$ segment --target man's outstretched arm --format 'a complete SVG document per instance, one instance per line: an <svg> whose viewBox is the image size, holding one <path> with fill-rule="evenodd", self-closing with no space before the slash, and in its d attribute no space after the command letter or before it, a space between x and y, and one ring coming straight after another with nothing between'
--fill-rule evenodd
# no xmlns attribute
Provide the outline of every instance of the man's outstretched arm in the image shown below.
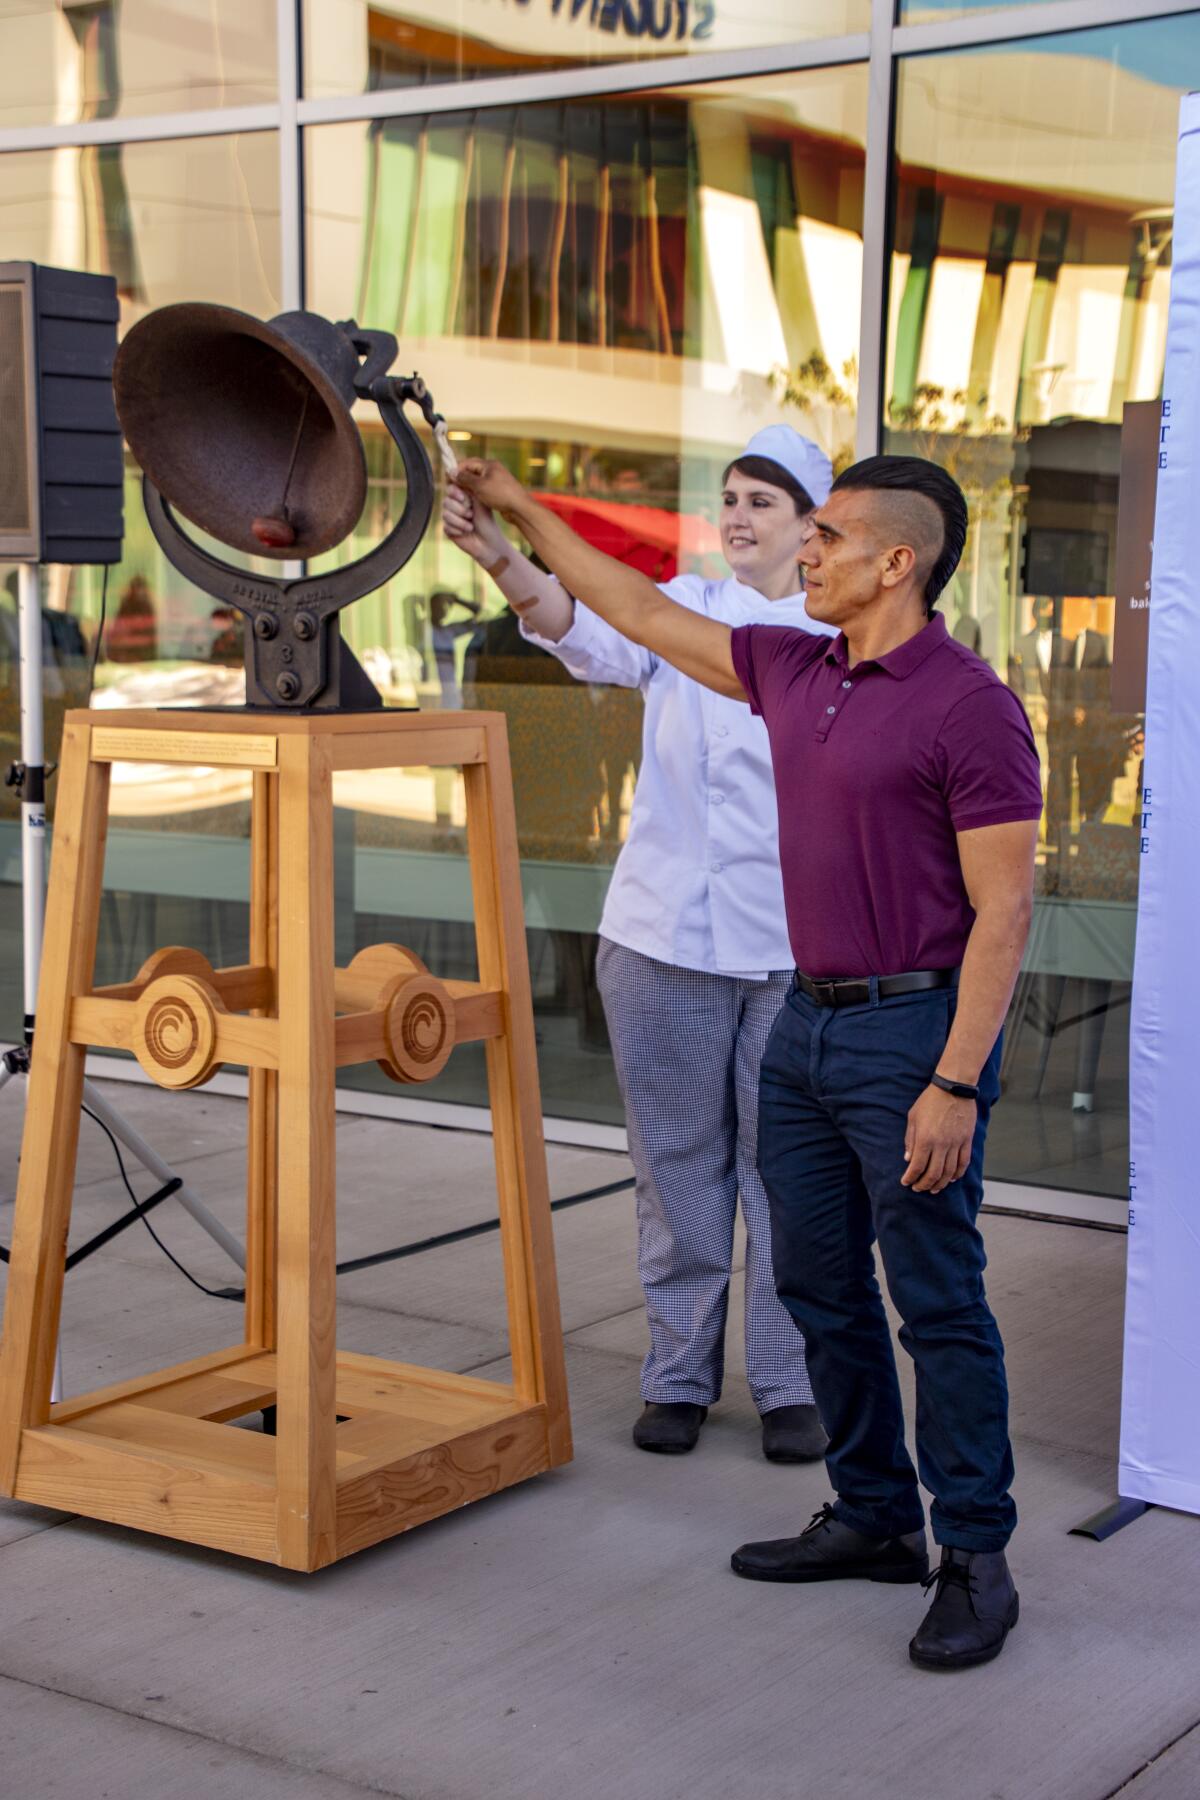
<svg viewBox="0 0 1200 1800"><path fill-rule="evenodd" d="M455 478L458 484L515 525L566 589L627 638L639 644L707 687L740 701L747 698L731 659L731 628L671 601L649 578L584 543L568 525L536 501L501 463L469 459L461 464Z"/></svg>

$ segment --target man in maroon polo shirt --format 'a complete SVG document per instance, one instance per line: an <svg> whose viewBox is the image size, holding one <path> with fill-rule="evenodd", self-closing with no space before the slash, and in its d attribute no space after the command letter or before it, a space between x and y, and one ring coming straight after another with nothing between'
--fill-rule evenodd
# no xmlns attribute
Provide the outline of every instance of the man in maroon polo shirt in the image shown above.
<svg viewBox="0 0 1200 1800"><path fill-rule="evenodd" d="M776 1287L806 1337L813 1386L830 1442L826 1460L836 1497L799 1536L745 1545L732 1558L737 1574L790 1583L844 1578L935 1585L934 1600L909 1649L918 1666L948 1669L986 1662L1001 1651L1018 1609L1004 1550L1015 1523L1003 1348L983 1290L984 1249L977 1228L986 1124L998 1091L999 1038L1028 930L1041 791L1036 749L1020 702L983 662L950 636L934 605L960 558L968 520L961 490L943 470L918 458L871 457L840 476L802 552L809 614L842 630L833 642L792 627L731 627L676 605L644 577L584 545L497 463L463 465L461 483L518 525L563 583L623 633L718 692L746 699L768 725L779 805L781 862L796 980L768 1045L761 1076L759 1162L771 1205ZM871 1252L876 1239L917 1377L917 1454L942 1563L929 1578L923 1507L907 1448L895 1364Z"/></svg>

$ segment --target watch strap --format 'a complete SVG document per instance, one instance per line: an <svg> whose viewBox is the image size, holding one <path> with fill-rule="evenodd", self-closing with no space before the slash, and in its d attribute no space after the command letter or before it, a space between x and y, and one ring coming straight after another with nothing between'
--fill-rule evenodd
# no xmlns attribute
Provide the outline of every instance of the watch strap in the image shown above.
<svg viewBox="0 0 1200 1800"><path fill-rule="evenodd" d="M975 1085L959 1082L944 1076L935 1071L931 1077L931 1083L941 1090L959 1098L972 1100L979 1100L979 1088Z"/></svg>

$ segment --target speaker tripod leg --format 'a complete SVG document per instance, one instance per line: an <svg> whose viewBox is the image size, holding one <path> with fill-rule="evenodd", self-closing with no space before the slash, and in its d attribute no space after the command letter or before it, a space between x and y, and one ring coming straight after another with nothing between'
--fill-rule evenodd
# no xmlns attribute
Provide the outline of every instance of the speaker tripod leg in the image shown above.
<svg viewBox="0 0 1200 1800"><path fill-rule="evenodd" d="M90 1081L85 1081L83 1091L85 1105L161 1184L177 1179L176 1172L100 1094ZM237 1239L198 1198L185 1182L174 1196L196 1222L226 1253L240 1270L245 1268L245 1254Z"/></svg>

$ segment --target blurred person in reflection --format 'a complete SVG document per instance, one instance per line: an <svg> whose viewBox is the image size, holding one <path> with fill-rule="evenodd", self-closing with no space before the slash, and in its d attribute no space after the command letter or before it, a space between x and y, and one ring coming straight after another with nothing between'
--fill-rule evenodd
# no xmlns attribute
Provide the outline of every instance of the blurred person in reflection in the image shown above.
<svg viewBox="0 0 1200 1800"><path fill-rule="evenodd" d="M626 843L617 860L601 921L597 968L637 1177L638 1260L651 1340L640 1379L644 1408L632 1431L639 1449L673 1455L691 1450L722 1387L727 1305L739 1191L747 1235L744 1324L748 1381L762 1421L762 1453L775 1462L818 1460L826 1443L808 1377L804 1341L775 1292L766 1197L756 1166L759 1064L792 975L778 855L776 806L766 730L746 706L707 689L616 630L513 547L486 506L452 485L445 499L445 533L487 570L521 620L522 634L555 655L579 681L641 690L645 703L642 760ZM812 511L829 493L832 466L818 447L784 425L758 431L724 473L719 526L730 574L721 580L680 575L660 590L692 613L728 626L758 624L826 631L808 617L797 560Z"/></svg>
<svg viewBox="0 0 1200 1800"><path fill-rule="evenodd" d="M109 626L104 646L105 658L113 664L152 660L157 654L157 616L153 598L147 581L141 573L135 573L121 594L116 612Z"/></svg>
<svg viewBox="0 0 1200 1800"><path fill-rule="evenodd" d="M810 615L838 634L727 620L685 604L580 541L497 462L464 462L456 481L515 525L566 586L642 653L765 719L777 793L783 888L795 972L761 1064L758 1160L769 1201L777 1291L805 1336L809 1367L829 1441L826 1464L834 1495L797 1535L743 1544L731 1558L738 1576L768 1582L866 1581L934 1587L932 1602L908 1647L914 1664L942 1671L974 1667L999 1655L1019 1614L1005 1551L1016 1522L1003 1343L983 1289L986 1258L978 1225L988 1118L999 1095L1000 1036L1028 935L1042 794L1036 745L1023 706L989 666L953 638L936 606L962 554L968 520L964 493L944 469L919 457L870 456L841 474L805 529L799 549ZM876 1243L916 1374L916 1467L909 1456L892 1338L876 1275ZM706 1098L688 1088L685 1048L675 1104L680 1131L687 1133ZM921 1484L932 1494L931 1522L942 1561L930 1572Z"/></svg>
<svg viewBox="0 0 1200 1800"><path fill-rule="evenodd" d="M432 645L443 707L448 711L462 708L462 697L459 684L456 654L457 639L475 632L477 615L481 610L479 602L463 598L451 590L436 590L430 594L429 609ZM452 621L449 616L454 607L462 607L469 616L465 619Z"/></svg>

